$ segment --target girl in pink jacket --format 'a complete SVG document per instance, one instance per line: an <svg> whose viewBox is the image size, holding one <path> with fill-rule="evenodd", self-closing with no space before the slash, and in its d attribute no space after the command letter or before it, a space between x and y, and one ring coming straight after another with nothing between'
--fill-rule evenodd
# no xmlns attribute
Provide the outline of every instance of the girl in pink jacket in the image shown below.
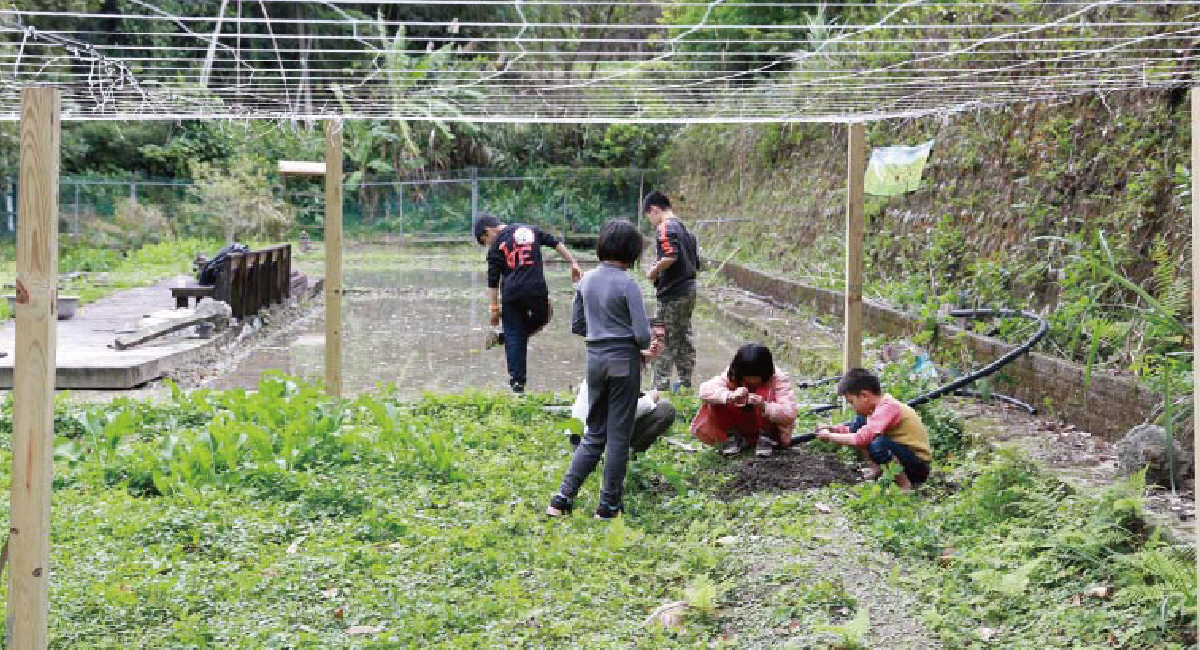
<svg viewBox="0 0 1200 650"><path fill-rule="evenodd" d="M796 404L790 381L786 374L776 370L770 350L762 345L752 343L742 346L736 353L726 373L712 378L700 385L698 393L703 403L691 426L692 435L706 444L722 444L721 454L736 455L753 446L760 457L771 456L775 444L784 449L789 446L796 417Z"/></svg>

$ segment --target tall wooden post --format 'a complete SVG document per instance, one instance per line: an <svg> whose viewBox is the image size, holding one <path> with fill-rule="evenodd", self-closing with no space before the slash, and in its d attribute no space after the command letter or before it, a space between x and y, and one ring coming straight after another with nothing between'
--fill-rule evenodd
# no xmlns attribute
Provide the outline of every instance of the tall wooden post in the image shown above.
<svg viewBox="0 0 1200 650"><path fill-rule="evenodd" d="M636 198L635 217L634 222L640 231L640 219L644 209L643 205L644 195L644 170L639 172L639 177L638 194Z"/></svg>
<svg viewBox="0 0 1200 650"><path fill-rule="evenodd" d="M326 122L325 221L325 380L329 394L340 397L342 393L342 308L343 286L342 263L343 241L343 177L342 121L334 119Z"/></svg>
<svg viewBox="0 0 1200 650"><path fill-rule="evenodd" d="M863 123L851 123L848 130L847 167L847 193L845 243L846 247L843 364L844 371L861 366L862 354L862 289L863 188L866 162Z"/></svg>
<svg viewBox="0 0 1200 650"><path fill-rule="evenodd" d="M1191 126L1190 130L1191 144L1191 200L1192 274L1193 368L1200 362L1200 335L1196 328L1197 315L1200 315L1200 252L1196 239L1200 230L1200 183L1196 180L1200 172L1200 86L1191 88ZM1200 413L1200 393L1193 387L1193 413ZM1193 467L1200 467L1200 445L1194 445L1196 465ZM1196 548L1200 550L1200 526L1196 526ZM1200 491L1195 494L1195 505L1200 511ZM1200 578L1200 559L1198 559L1197 572ZM1198 620L1198 630L1200 630L1200 620Z"/></svg>
<svg viewBox="0 0 1200 650"><path fill-rule="evenodd" d="M479 200L479 189L478 168L473 165L470 169L471 183L471 219L472 233L475 223L479 218L479 210L478 206Z"/></svg>
<svg viewBox="0 0 1200 650"><path fill-rule="evenodd" d="M53 425L57 308L59 166L60 147L60 92L50 87L28 87L22 90L20 153L19 216L17 232L16 326L14 358L11 520L9 548L9 579L7 613L7 648L45 649L47 643L50 504L54 431Z"/></svg>

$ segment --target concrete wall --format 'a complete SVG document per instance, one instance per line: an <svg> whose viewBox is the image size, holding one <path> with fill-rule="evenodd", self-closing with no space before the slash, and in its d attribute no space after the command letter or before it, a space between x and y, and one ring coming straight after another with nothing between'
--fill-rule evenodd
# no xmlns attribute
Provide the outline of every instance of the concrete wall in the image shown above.
<svg viewBox="0 0 1200 650"><path fill-rule="evenodd" d="M1031 351L993 375L993 390L1013 396L1035 406L1046 416L1057 417L1108 440L1113 440L1122 435L1131 427L1144 422L1161 397L1136 381L1094 370L1088 386L1085 367L1051 356ZM841 317L843 312L843 297L841 292L813 287L728 262L721 271L724 276L743 289L790 304L808 307L820 314ZM971 352L980 366L1016 347L999 340L938 323L938 331L930 350L936 362L946 362L960 341ZM909 337L923 329L923 323L914 316L865 299L863 309L864 328L869 332L897 337Z"/></svg>

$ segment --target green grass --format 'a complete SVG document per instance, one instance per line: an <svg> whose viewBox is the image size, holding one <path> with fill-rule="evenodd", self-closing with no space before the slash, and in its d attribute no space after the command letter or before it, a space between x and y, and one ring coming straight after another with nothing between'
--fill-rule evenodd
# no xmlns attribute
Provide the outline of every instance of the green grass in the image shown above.
<svg viewBox="0 0 1200 650"><path fill-rule="evenodd" d="M969 478L955 492L943 477L927 499L911 499L870 486L719 501L727 462L711 452L687 453L663 442L629 468L626 517L610 524L591 519L599 486L594 475L584 487L574 516L557 521L541 514L569 460L564 421L544 411L545 396L432 396L407 404L382 393L334 403L314 387L276 376L263 381L258 392L176 392L164 403L121 400L106 405L59 404L53 514L52 646L58 648L221 647L708 647L736 619L722 611L748 593L772 608L762 614L770 626L797 624L796 634L856 630L867 602L849 597L836 576L816 577L810 564L751 567L752 556L722 540L750 535L777 549L814 541L813 533L830 516L814 513L813 501L841 504L876 543L896 553L914 581L909 587L930 605L927 624L955 647L975 625L1004 627L1009 638L1047 647L1097 647L1115 630L1125 648L1180 647L1194 623L1194 602L1170 600L1178 588L1194 594L1195 578L1168 546L1130 527L1138 499L1127 490L1095 495L1067 494L1028 465L982 458L962 465ZM650 630L641 623L655 607L677 599L692 603L682 631ZM1116 599L1073 604L1068 596L1105 577L1116 585ZM8 473L11 402L0 403L0 472ZM945 544L958 547L955 565L941 569L933 558ZM682 397L678 437L697 403ZM373 634L350 634L355 625L382 628Z"/></svg>

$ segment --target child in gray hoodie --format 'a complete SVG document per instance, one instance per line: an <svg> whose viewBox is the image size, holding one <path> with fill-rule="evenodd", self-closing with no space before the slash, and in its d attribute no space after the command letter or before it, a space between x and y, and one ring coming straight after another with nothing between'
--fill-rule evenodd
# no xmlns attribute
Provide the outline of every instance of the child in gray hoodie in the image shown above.
<svg viewBox="0 0 1200 650"><path fill-rule="evenodd" d="M604 454L605 464L601 500L595 514L598 519L614 519L622 510L622 493L639 394L642 360L659 352L651 343L651 330L640 289L626 270L636 262L643 249L643 238L632 223L624 220L610 220L600 231L596 253L602 264L585 274L577 288L573 304L572 332L585 337L587 348L586 368L588 391L587 432L574 453L558 492L552 498L546 514L559 517L571 511L576 493Z"/></svg>

